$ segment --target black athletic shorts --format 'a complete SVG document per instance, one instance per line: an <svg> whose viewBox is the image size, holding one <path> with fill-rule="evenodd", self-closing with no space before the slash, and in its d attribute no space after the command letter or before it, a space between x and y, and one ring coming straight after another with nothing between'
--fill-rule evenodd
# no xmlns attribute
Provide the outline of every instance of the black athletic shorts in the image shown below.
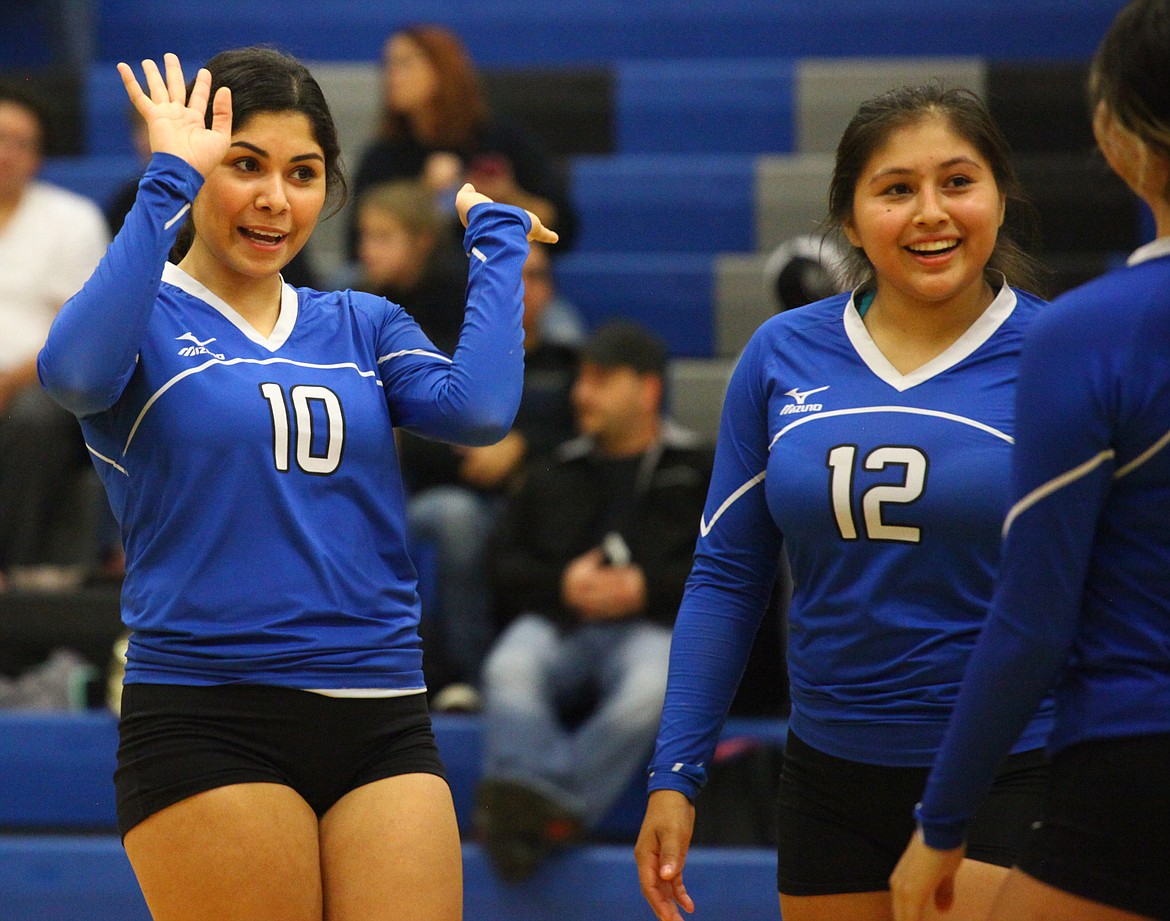
<svg viewBox="0 0 1170 921"><path fill-rule="evenodd" d="M433 734L425 693L385 698L337 698L295 689L255 685L192 686L131 683L123 688L115 781L117 815L121 836L153 813L198 793L235 783L275 782L295 789L320 816L349 791L376 780L407 773L428 773L446 777Z"/></svg>
<svg viewBox="0 0 1170 921"><path fill-rule="evenodd" d="M1039 823L1020 856L1020 869L1032 877L1067 892L1123 910L1162 919L1170 919L1170 733L1148 736L1092 741L1071 746L1053 756L1049 786Z"/></svg>
<svg viewBox="0 0 1170 921"><path fill-rule="evenodd" d="M788 732L778 797L778 891L789 896L811 896L887 890L889 877L915 830L913 807L921 799L929 768L878 766L837 758L816 750ZM1047 759L1042 749L1010 755L978 814L968 837L967 855L973 859L1007 867L1014 863L1034 821L1039 817L1047 773Z"/></svg>

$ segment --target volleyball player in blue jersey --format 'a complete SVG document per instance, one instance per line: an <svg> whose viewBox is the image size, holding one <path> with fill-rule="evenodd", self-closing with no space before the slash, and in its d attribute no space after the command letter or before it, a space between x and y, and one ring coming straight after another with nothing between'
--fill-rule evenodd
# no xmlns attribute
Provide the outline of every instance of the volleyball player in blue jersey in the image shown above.
<svg viewBox="0 0 1170 921"><path fill-rule="evenodd" d="M458 196L470 266L465 325L454 355L440 353L399 306L366 294L290 288L278 273L307 241L327 200L343 190L336 131L318 85L300 62L267 48L222 52L186 87L178 58L144 62L145 92L127 65L118 65L130 98L148 124L153 155L125 224L90 281L60 312L38 361L42 382L77 417L121 528L128 561L121 605L130 636L115 783L124 844L155 921L210 918L357 921L391 917L451 921L461 914L460 846L453 807L427 715L417 627L416 573L406 552L402 487L394 449L393 427L467 444L491 443L507 433L518 404L522 378L521 273L529 239L556 240L530 213L493 203L466 185ZM185 221L192 226L177 266L166 259Z"/></svg>
<svg viewBox="0 0 1170 921"><path fill-rule="evenodd" d="M972 835L969 823L998 760L1049 689L1056 688L1051 777L1041 816L989 917L997 921L1072 918L1087 921L1170 917L1170 0L1134 0L1119 13L1095 56L1090 79L1095 135L1108 163L1153 212L1157 238L1134 252L1126 265L1060 297L1033 327L1024 343L1018 392L1017 441L1002 566L989 619L969 666L956 709L919 808L920 824L892 879L897 919L911 921L951 897L953 874Z"/></svg>
<svg viewBox="0 0 1170 921"><path fill-rule="evenodd" d="M830 219L852 243L853 290L771 318L754 334L732 376L723 411L715 467L692 571L674 632L668 689L649 785L651 793L636 852L643 892L662 921L693 905L681 881L698 792L769 595L783 544L793 573L789 647L792 711L779 797L778 889L784 921L876 921L890 917L889 876L913 824L907 812L916 801L958 691L960 677L990 602L1007 490L1018 352L1024 331L1044 306L1038 298L1009 284L1031 283L1030 263L999 229L1017 188L1005 142L977 96L926 85L893 91L863 104L841 138L829 198ZM1042 714L1021 736L982 817L979 837L961 874L963 918L989 904L1039 803L1048 721Z"/></svg>

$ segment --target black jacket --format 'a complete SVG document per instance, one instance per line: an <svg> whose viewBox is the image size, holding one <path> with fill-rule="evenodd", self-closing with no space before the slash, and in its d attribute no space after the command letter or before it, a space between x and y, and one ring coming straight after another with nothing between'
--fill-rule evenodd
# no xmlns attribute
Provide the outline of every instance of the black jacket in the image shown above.
<svg viewBox="0 0 1170 921"><path fill-rule="evenodd" d="M500 157L508 163L519 186L527 192L547 199L557 210L555 229L560 238L555 251L562 252L571 247L576 235L578 219L563 165L547 150L540 138L517 121L498 115L487 123L469 148L455 151L469 167L480 157ZM391 180L420 178L428 155L444 148L432 147L407 134L389 138L380 137L371 142L362 153L351 189L352 197L356 202L370 186ZM348 243L350 260L356 257L356 209L353 209ZM463 230L458 219L453 217L453 238L462 244Z"/></svg>
<svg viewBox="0 0 1170 921"><path fill-rule="evenodd" d="M489 548L489 565L502 624L525 612L539 614L567 627L578 621L575 614L560 602L562 572L571 561L596 546L600 520L606 513L601 463L589 438L576 438L531 467L522 489L511 499ZM713 450L692 434L667 423L659 443L644 455L634 488L618 529L630 551L633 562L642 568L647 582L647 604L641 616L668 627L673 624L691 567L713 462Z"/></svg>
<svg viewBox="0 0 1170 921"><path fill-rule="evenodd" d="M551 451L576 431L570 395L578 367L577 350L556 343L544 342L525 354L524 382L520 405L512 428L527 440L527 461ZM460 450L447 443L428 440L405 431L399 431L399 457L405 485L412 496L435 486L456 485L482 492L463 480L460 473L463 457Z"/></svg>

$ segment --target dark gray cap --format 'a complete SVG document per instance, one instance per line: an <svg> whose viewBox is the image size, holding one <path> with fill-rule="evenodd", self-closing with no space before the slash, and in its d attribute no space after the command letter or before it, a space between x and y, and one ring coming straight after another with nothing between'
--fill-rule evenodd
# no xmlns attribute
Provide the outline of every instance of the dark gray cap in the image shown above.
<svg viewBox="0 0 1170 921"><path fill-rule="evenodd" d="M581 360L607 367L628 367L642 374L650 373L665 376L668 355L666 346L657 336L640 324L630 321L620 320L609 322L599 327L587 338L580 351Z"/></svg>

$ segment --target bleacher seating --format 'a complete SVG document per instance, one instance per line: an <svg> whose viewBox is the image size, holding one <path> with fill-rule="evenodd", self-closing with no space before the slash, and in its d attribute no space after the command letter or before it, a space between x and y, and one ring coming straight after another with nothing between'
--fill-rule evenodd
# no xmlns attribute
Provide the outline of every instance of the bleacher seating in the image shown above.
<svg viewBox="0 0 1170 921"><path fill-rule="evenodd" d="M151 921L118 836L39 835L0 837L0 921ZM601 918L607 921L644 921L650 914L639 890L629 845L602 845L574 849L551 858L534 877L520 884L504 884L494 874L477 844L469 843L463 846L464 914L465 921L584 921ZM739 921L776 916L775 855L767 850L738 848L712 849L695 848L689 855L686 871L688 890L699 906L694 917L703 921Z"/></svg>
<svg viewBox="0 0 1170 921"><path fill-rule="evenodd" d="M259 41L272 42L302 56L319 60L377 60L385 35L407 22L441 22L464 33L473 56L484 66L595 65L622 59L742 58L921 54L937 56L977 55L999 60L1045 57L1055 60L1087 57L1120 4L1117 0L987 0L965 4L937 4L924 16L921 5L907 0L785 0L722 0L718 3L670 0L607 0L538 4L522 0L418 0L407 7L356 0L299 5L294 16L281 0L256 0L248 5L226 8L214 0L175 4L160 0L98 0L98 57L107 60L131 60L172 49L194 61L224 47Z"/></svg>
<svg viewBox="0 0 1170 921"><path fill-rule="evenodd" d="M0 921L135 921L149 918L117 836L112 784L117 738L115 717L97 710L78 714L7 713L0 716L0 886ZM646 917L629 848L640 823L645 796L642 779L634 781L596 832L598 843L576 849L550 861L533 880L520 886L503 886L487 865L471 837L475 786L481 767L481 722L478 716L435 715L435 732L448 772L459 825L465 840L466 919L471 920L546 918L556 905L555 916L568 920L603 916L609 919ZM771 909L772 859L768 851L696 848L688 882L697 899L705 889L710 909L702 917L732 921ZM779 746L786 728L783 720L739 718L727 721L723 737L748 737ZM749 888L729 885L724 876L729 868L757 879Z"/></svg>
<svg viewBox="0 0 1170 921"><path fill-rule="evenodd" d="M0 714L0 806L0 831L111 831L116 827L112 781L117 743L116 717L106 711L97 709L80 713L44 713L16 711ZM482 766L482 719L476 715L434 714L435 737L446 764L460 830L469 835L473 824L474 792ZM638 777L595 831L599 839L632 840L640 824L645 795L644 782ZM784 720L764 718L731 718L725 727L724 737L747 737L781 745L786 728Z"/></svg>
<svg viewBox="0 0 1170 921"><path fill-rule="evenodd" d="M776 56L760 59L729 59L625 60L616 62L614 93L616 148L624 153L757 154L762 151L791 151L794 143L795 59Z"/></svg>
<svg viewBox="0 0 1170 921"><path fill-rule="evenodd" d="M138 158L131 154L91 154L74 157L54 157L47 160L39 175L43 180L57 184L92 199L104 208L123 184L141 174L142 165Z"/></svg>

